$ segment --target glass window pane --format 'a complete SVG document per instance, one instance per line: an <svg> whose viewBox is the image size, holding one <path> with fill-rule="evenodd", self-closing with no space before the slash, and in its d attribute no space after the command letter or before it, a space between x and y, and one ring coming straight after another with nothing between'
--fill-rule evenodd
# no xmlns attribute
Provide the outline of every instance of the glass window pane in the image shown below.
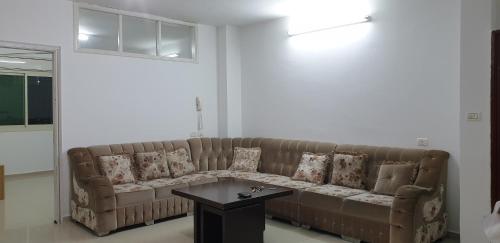
<svg viewBox="0 0 500 243"><path fill-rule="evenodd" d="M28 76L28 124L32 125L37 124L53 124L52 103L52 77L38 77Z"/></svg>
<svg viewBox="0 0 500 243"><path fill-rule="evenodd" d="M152 20L128 16L123 16L123 51L126 52L157 56L156 55L156 50L157 28L157 22Z"/></svg>
<svg viewBox="0 0 500 243"><path fill-rule="evenodd" d="M79 47L83 48L105 50L118 51L119 25L119 15L110 13L86 9L79 9L79 33L78 35Z"/></svg>
<svg viewBox="0 0 500 243"><path fill-rule="evenodd" d="M25 98L24 93L24 76L4 75L0 75L0 125L24 125L25 121L24 114L24 102Z"/></svg>
<svg viewBox="0 0 500 243"><path fill-rule="evenodd" d="M194 33L195 27L191 26L167 23L162 23L161 30L161 34L160 55L164 57L174 57L192 59L194 51Z"/></svg>

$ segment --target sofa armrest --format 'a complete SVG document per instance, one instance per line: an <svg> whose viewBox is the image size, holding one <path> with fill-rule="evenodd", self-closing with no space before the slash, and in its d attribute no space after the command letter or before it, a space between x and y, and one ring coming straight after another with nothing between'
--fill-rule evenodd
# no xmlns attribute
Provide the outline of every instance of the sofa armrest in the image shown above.
<svg viewBox="0 0 500 243"><path fill-rule="evenodd" d="M71 213L73 219L81 223L95 232L99 235L104 235L117 228L116 215L116 200L113 186L107 177L99 175L95 169L92 157L86 148L76 148L68 151L71 164L72 187L71 206Z"/></svg>
<svg viewBox="0 0 500 243"><path fill-rule="evenodd" d="M397 191L391 210L390 219L390 236L390 243L405 242L433 242L441 237L446 227L442 222L447 220L443 212L442 199L443 188L440 190L412 185L401 186Z"/></svg>
<svg viewBox="0 0 500 243"><path fill-rule="evenodd" d="M397 190L393 204L391 209L390 220L391 229L390 230L391 238L390 236L391 242L415 242L415 224L414 226L415 218L418 214L417 205L419 200L423 200L424 196L430 196L432 193L432 189L428 188L411 185L401 187Z"/></svg>

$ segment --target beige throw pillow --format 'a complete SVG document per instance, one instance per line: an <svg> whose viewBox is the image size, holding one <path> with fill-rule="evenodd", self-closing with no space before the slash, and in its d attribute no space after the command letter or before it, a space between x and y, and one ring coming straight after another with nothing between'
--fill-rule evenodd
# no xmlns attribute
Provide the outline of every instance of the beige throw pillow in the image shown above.
<svg viewBox="0 0 500 243"><path fill-rule="evenodd" d="M365 154L348 153L344 152L338 152L333 155L332 170L331 184L341 186L359 189L364 189L365 187L364 183L365 171L365 164L367 160L368 156Z"/></svg>
<svg viewBox="0 0 500 243"><path fill-rule="evenodd" d="M234 150L233 162L229 169L230 170L236 171L253 172L257 172L258 166L260 159L261 152L261 148L258 147L254 148L247 148L235 147Z"/></svg>
<svg viewBox="0 0 500 243"><path fill-rule="evenodd" d="M138 180L144 181L148 180L157 179L162 177L167 178L165 177L170 177L170 172L169 170L165 150L150 152L135 153L135 161L137 170Z"/></svg>
<svg viewBox="0 0 500 243"><path fill-rule="evenodd" d="M166 154L168 166L170 170L171 175L175 178L194 173L196 170L194 164L190 161L188 153L183 147L172 152L169 152Z"/></svg>
<svg viewBox="0 0 500 243"><path fill-rule="evenodd" d="M417 164L412 164L408 163L406 164L385 164L381 165L376 183L373 192L378 194L391 195L395 195L395 194L399 187L406 185L411 185L414 183Z"/></svg>
<svg viewBox="0 0 500 243"><path fill-rule="evenodd" d="M122 155L99 156L98 160L101 170L110 181L113 185L130 183L134 183L135 179L132 172L131 167L132 164L130 156L127 154L120 154Z"/></svg>
<svg viewBox="0 0 500 243"><path fill-rule="evenodd" d="M309 182L317 184L323 184L325 179L327 166L329 159L329 155L323 154L316 154L304 152L298 167L292 179L296 180Z"/></svg>

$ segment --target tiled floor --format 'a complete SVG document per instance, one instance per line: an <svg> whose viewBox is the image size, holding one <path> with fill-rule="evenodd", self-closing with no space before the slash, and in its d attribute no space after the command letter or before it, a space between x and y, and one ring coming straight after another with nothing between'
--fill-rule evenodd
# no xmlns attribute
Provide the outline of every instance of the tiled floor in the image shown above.
<svg viewBox="0 0 500 243"><path fill-rule="evenodd" d="M71 242L88 243L94 242L121 243L189 243L193 242L193 217L185 217L160 223L145 227L138 227L115 233L105 237L97 237L79 225L67 220L60 225L54 225L52 221L53 213L52 178L50 174L41 174L28 176L18 176L7 179L6 187L7 191L6 201L0 201L0 243L67 243ZM343 243L347 242L334 236L300 228L295 227L289 224L268 219L266 226L265 237L265 243ZM458 240L446 240L445 243L458 243Z"/></svg>

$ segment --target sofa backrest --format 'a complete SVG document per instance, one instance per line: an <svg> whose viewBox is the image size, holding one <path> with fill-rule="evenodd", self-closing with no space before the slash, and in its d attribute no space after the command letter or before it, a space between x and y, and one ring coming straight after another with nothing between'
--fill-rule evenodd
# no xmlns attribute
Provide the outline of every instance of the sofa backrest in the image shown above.
<svg viewBox="0 0 500 243"><path fill-rule="evenodd" d="M191 150L192 160L196 167L199 171L216 170L224 170L229 168L232 163L233 157L233 151L235 147L242 147L246 148L255 147L261 147L262 139L260 138L192 138L188 140Z"/></svg>
<svg viewBox="0 0 500 243"><path fill-rule="evenodd" d="M277 174L290 177L293 176L299 165L303 152L320 153L328 154L335 150L337 144L331 143L299 140L275 139L263 139L261 145L262 151L260 172L266 173Z"/></svg>
<svg viewBox="0 0 500 243"><path fill-rule="evenodd" d="M373 189L375 183L378 175L378 166L384 161L406 161L420 164L419 170L415 185L430 188L437 189L440 184L446 184L447 170L447 162L450 154L444 151L389 147L384 147L360 145L338 145L335 152L351 152L367 154L368 157L366 181L367 189L369 190Z"/></svg>
<svg viewBox="0 0 500 243"><path fill-rule="evenodd" d="M98 168L97 161L97 157L106 155L125 154L129 154L133 160L134 154L140 152L149 152L161 150L163 149L168 152L173 151L180 148L185 148L188 152L188 154L192 154L191 153L190 147L186 140L175 140L171 141L153 142L133 143L106 145L91 146L87 148L88 151L92 159L94 166L94 168ZM100 169L97 169L97 172L100 173Z"/></svg>
<svg viewBox="0 0 500 243"><path fill-rule="evenodd" d="M366 183L368 191L373 189L378 173L378 166L384 161L407 161L421 164L415 185L424 187L437 188L441 184L445 184L447 176L447 161L450 155L445 151L358 145L337 145L333 143L296 140L264 138L193 138L186 140L182 140L120 144L92 146L85 148L75 148L68 152L77 170L77 176L82 173L87 174L100 173L96 158L100 156L126 153L132 156L138 152L149 152L163 149L169 152L183 147L188 151L195 166L198 171L217 170L228 169L232 163L234 147L260 147L262 151L259 172L289 176L293 176L304 152L319 153L329 153L333 151L363 153L368 155L368 160L366 174Z"/></svg>
<svg viewBox="0 0 500 243"><path fill-rule="evenodd" d="M232 163L233 155L233 151L235 147L243 147L247 148L254 147L260 147L262 151L261 159L259 168L259 172L277 174L287 176L292 176L296 170L300 161L303 152L322 153L329 153L333 151L336 145L332 143L315 142L307 141L279 139L259 138L193 138L188 140L191 148L193 161L197 168L202 171L208 170L223 169L229 168Z"/></svg>

